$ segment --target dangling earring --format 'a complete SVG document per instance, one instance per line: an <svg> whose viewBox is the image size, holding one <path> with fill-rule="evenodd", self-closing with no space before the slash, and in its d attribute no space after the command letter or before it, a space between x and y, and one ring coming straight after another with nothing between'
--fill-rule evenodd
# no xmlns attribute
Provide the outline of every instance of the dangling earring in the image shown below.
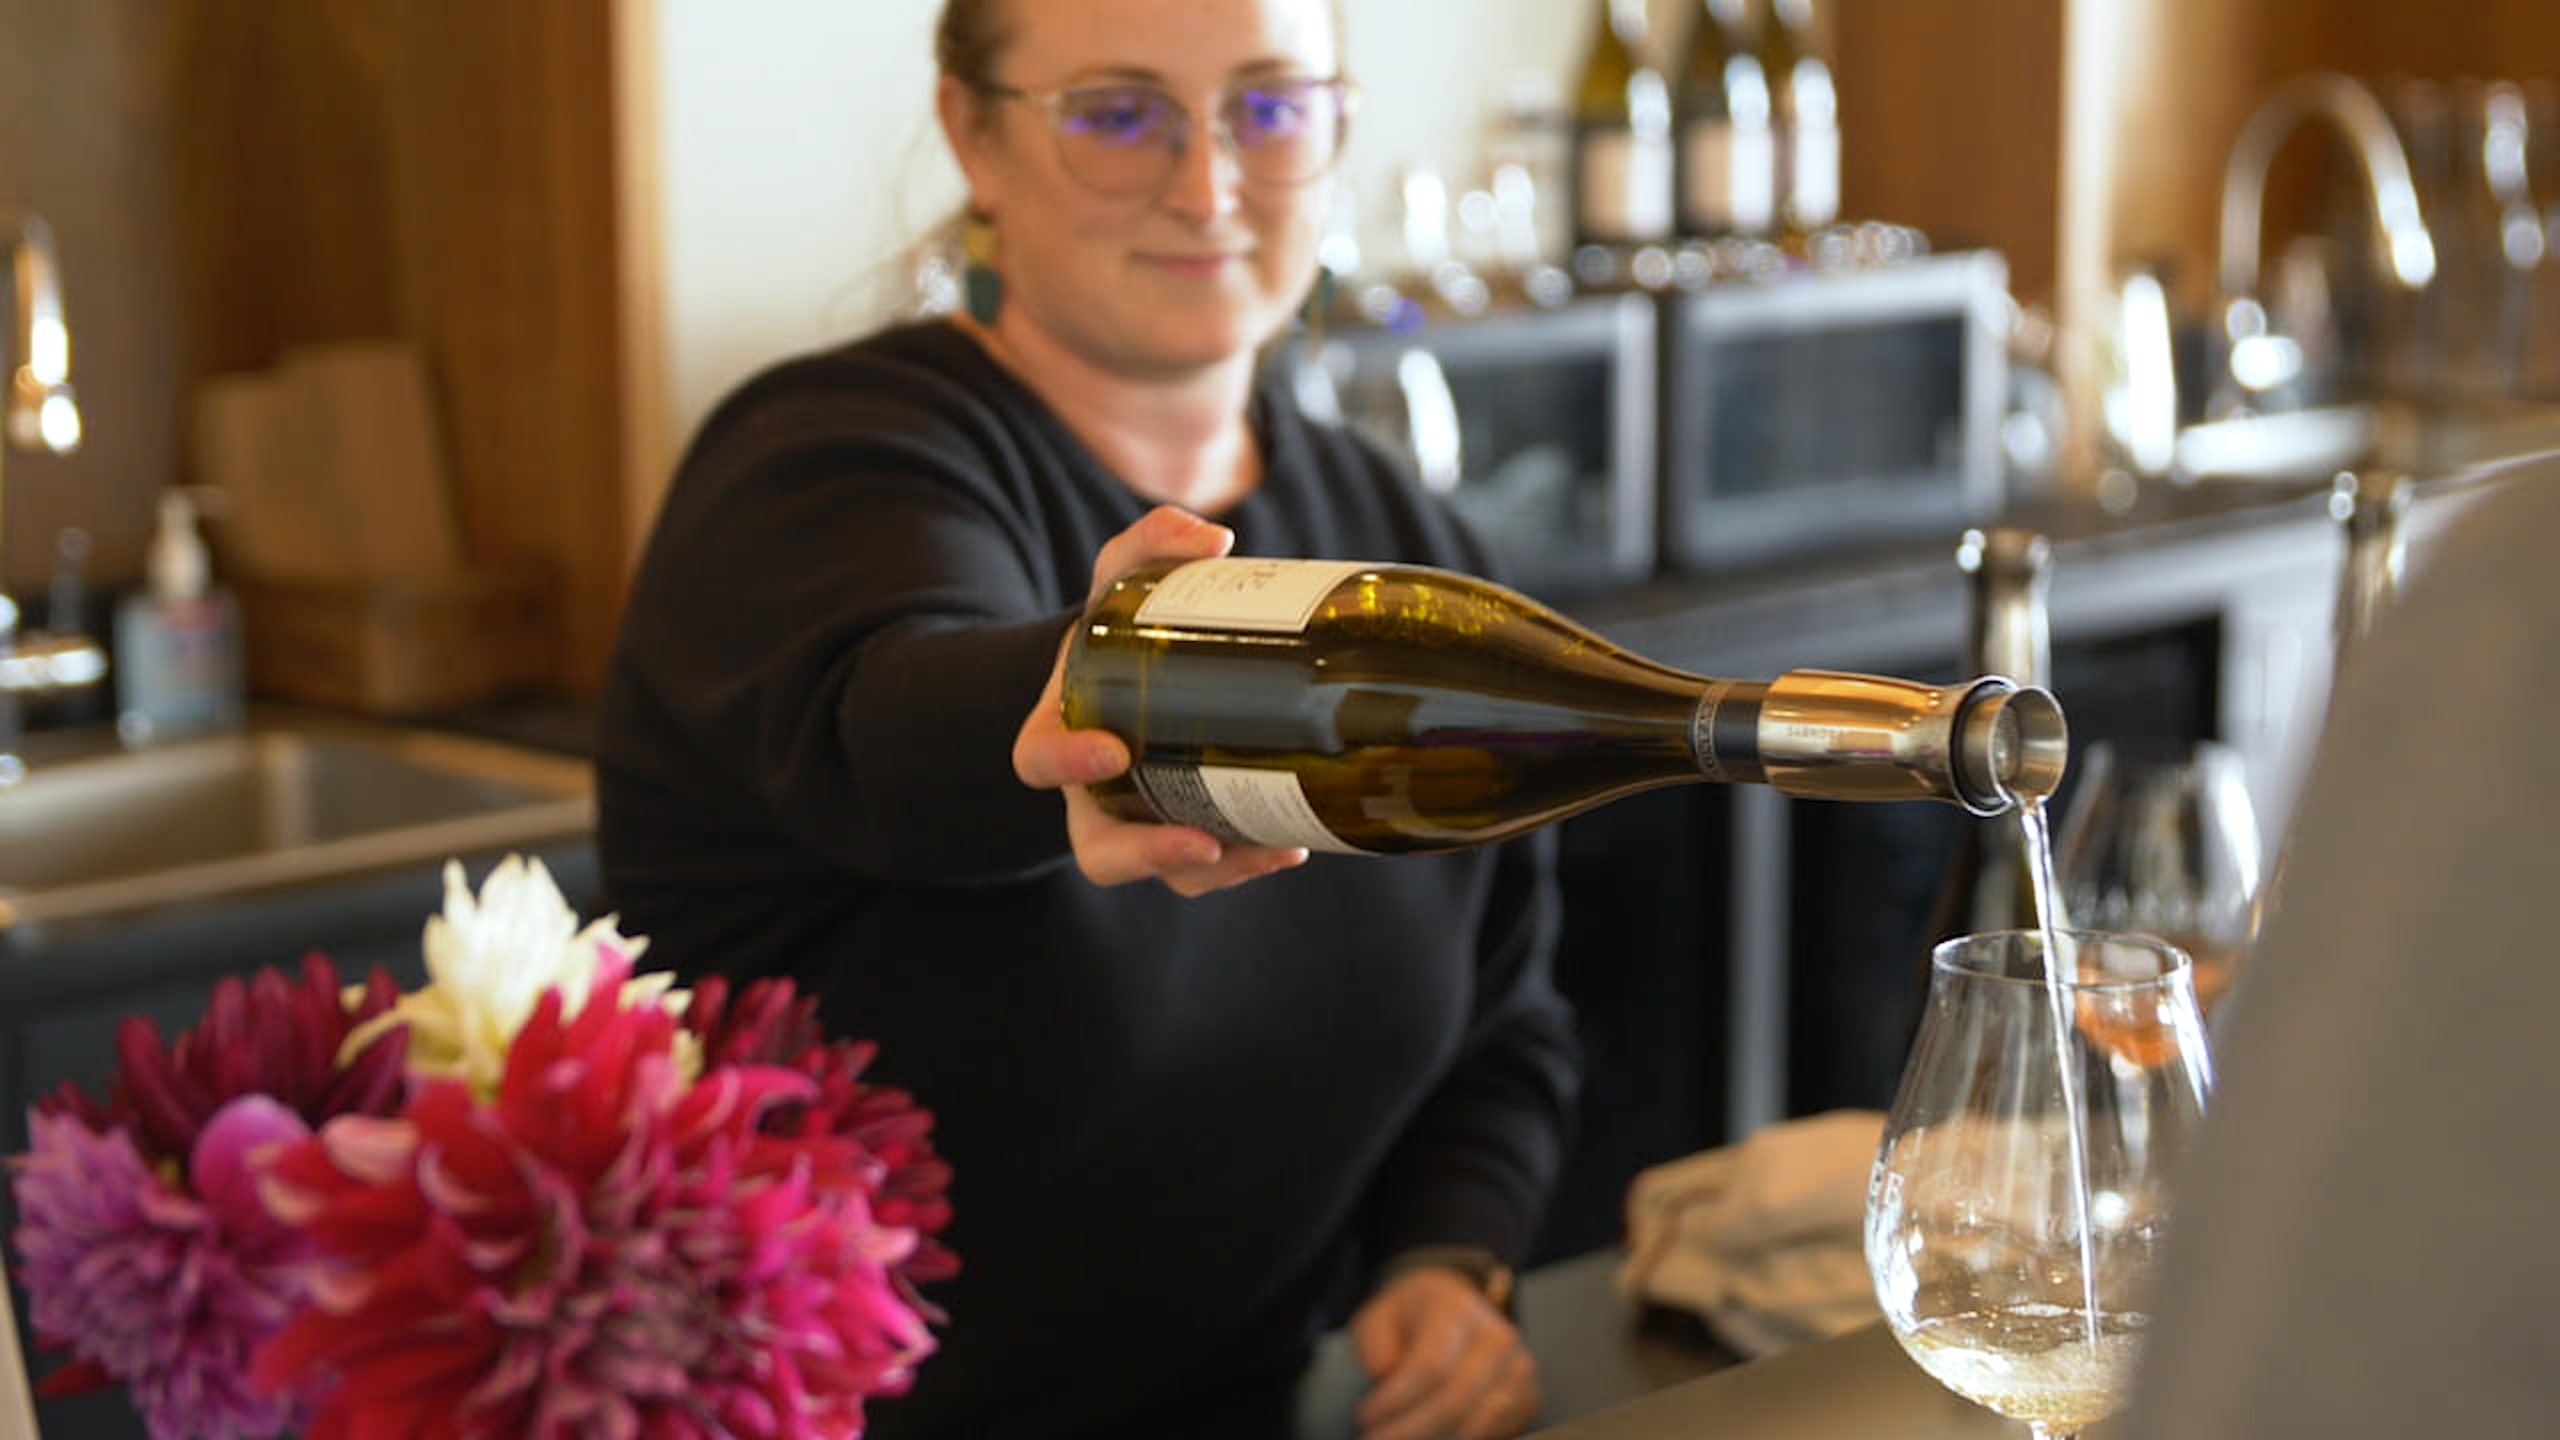
<svg viewBox="0 0 2560 1440"><path fill-rule="evenodd" d="M962 219L960 237L963 262L963 303L967 314L981 325L993 325L1002 306L1003 282L1001 275L994 267L997 245L994 227L983 214L972 208Z"/></svg>
<svg viewBox="0 0 2560 1440"><path fill-rule="evenodd" d="M1306 347L1310 353L1321 351L1325 338L1327 325L1337 300L1338 278L1329 265L1318 263L1311 287L1298 312L1298 319Z"/></svg>

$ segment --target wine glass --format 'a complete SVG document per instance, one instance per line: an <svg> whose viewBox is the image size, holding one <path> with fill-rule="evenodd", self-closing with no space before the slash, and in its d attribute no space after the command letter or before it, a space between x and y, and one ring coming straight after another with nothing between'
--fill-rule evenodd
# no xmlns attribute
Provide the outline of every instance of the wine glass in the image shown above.
<svg viewBox="0 0 2560 1440"><path fill-rule="evenodd" d="M2093 743L2084 760L2083 776L2056 845L2057 878L2068 923L2090 929L2155 935L2187 951L2193 962L2198 998L2209 1014L2228 991L2254 941L2259 915L2261 847L2243 761L2237 750L2218 742L2109 739Z"/></svg>
<svg viewBox="0 0 2560 1440"><path fill-rule="evenodd" d="M2145 1323L2144 1294L2160 1252L2169 1214L2164 1180L2201 1120L2212 1074L2187 956L2156 937L2061 931L2062 985L2047 985L2044 933L2028 930L1958 937L1936 947L1925 1015L1892 1105L1869 1183L1863 1244L1875 1290L1891 1331L1920 1367L1958 1394L2029 1427L2040 1440L2063 1440L2121 1405Z"/></svg>

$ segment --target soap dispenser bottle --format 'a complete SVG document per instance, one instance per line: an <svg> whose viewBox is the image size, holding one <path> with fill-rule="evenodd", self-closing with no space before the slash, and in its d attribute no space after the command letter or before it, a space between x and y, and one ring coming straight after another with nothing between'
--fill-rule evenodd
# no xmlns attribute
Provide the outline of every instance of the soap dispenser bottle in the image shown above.
<svg viewBox="0 0 2560 1440"><path fill-rule="evenodd" d="M172 488L161 496L158 527L147 548L145 588L123 599L117 611L114 657L120 734L131 745L237 728L244 712L244 682L238 607L232 595L212 583L206 547L198 528L195 504L184 490Z"/></svg>

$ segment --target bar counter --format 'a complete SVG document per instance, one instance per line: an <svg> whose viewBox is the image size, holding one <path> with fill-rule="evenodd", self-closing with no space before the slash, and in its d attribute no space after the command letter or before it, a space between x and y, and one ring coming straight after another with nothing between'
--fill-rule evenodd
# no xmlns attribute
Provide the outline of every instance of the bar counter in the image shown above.
<svg viewBox="0 0 2560 1440"><path fill-rule="evenodd" d="M1672 1440L1709 1435L1721 1440L2001 1440L2021 1440L2026 1428L1961 1399L1918 1369L1880 1322L1838 1338L1733 1366L1576 1419L1530 1432L1538 1440ZM2095 1440L2106 1433L2101 1426L2081 1432Z"/></svg>
<svg viewBox="0 0 2560 1440"><path fill-rule="evenodd" d="M1880 1321L1837 1338L1760 1359L1746 1359L1722 1346L1705 1329L1645 1321L1613 1283L1620 1255L1612 1248L1553 1264L1524 1275L1519 1292L1520 1323L1538 1362L1547 1403L1528 1440L1965 1440L2024 1440L2025 1428L1969 1403L1938 1384L1908 1358ZM1324 1344L1299 1397L1298 1440L1352 1440L1358 1431L1350 1416L1363 1386L1339 1335ZM2107 1428L2084 1430L2087 1440L2105 1440Z"/></svg>

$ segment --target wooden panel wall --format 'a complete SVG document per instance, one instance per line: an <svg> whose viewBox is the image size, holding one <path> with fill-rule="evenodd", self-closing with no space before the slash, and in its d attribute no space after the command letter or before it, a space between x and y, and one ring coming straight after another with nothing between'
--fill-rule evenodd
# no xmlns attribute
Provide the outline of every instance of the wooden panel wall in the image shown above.
<svg viewBox="0 0 2560 1440"><path fill-rule="evenodd" d="M2019 293L2042 296L2053 286L2060 143L2062 4L2057 0L1839 0L1829 15L1841 95L1844 215L1918 225L1945 248L1985 244L2007 252Z"/></svg>
<svg viewBox="0 0 2560 1440"><path fill-rule="evenodd" d="M87 431L83 449L69 458L11 453L0 460L0 581L23 600L42 598L57 536L76 526L95 543L88 571L93 582L110 582L138 572L158 490L174 478L178 240L172 233L168 128L171 62L163 41L165 0L0 0L0 212L40 213L51 226L59 253L66 317L72 329L72 368ZM13 329L15 301L0 289L0 317Z"/></svg>
<svg viewBox="0 0 2560 1440"><path fill-rule="evenodd" d="M268 363L293 343L387 334L425 346L442 392L465 543L475 562L537 565L555 580L560 690L579 695L594 689L621 600L624 542L612 0L310 0L188 0L175 8L189 376Z"/></svg>

